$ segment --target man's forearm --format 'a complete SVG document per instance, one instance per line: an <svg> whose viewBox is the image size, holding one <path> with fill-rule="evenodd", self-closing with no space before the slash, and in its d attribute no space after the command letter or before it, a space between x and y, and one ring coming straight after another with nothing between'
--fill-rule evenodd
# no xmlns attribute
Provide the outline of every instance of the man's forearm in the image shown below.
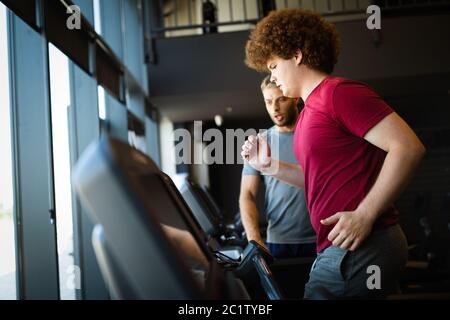
<svg viewBox="0 0 450 320"><path fill-rule="evenodd" d="M258 242L262 242L261 234L259 227L259 212L255 201L247 198L243 198L245 199L240 199L240 210L241 218L247 237L248 241L253 240Z"/></svg>
<svg viewBox="0 0 450 320"><path fill-rule="evenodd" d="M411 178L424 155L425 151L421 145L413 149L403 148L394 148L388 152L378 177L370 191L357 208L366 214L368 218L374 221L396 200Z"/></svg>
<svg viewBox="0 0 450 320"><path fill-rule="evenodd" d="M271 161L271 170L262 170L261 172L265 175L269 175L277 179L289 184L300 188L304 188L304 175L303 171L299 165L279 160L273 159Z"/></svg>

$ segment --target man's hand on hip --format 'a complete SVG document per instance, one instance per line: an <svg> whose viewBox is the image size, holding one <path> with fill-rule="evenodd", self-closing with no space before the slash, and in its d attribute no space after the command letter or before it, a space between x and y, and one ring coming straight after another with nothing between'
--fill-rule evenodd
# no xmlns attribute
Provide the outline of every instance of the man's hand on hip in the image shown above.
<svg viewBox="0 0 450 320"><path fill-rule="evenodd" d="M369 235L372 229L374 222L370 215L366 214L360 209L354 210L356 211L339 212L321 221L323 225L335 225L328 235L328 240L332 242L334 246L335 246L352 251L356 250Z"/></svg>

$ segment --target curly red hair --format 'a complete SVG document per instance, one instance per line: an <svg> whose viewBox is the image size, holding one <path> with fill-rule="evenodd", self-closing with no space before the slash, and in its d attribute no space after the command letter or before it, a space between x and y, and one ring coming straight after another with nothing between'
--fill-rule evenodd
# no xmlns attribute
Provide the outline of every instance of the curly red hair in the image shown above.
<svg viewBox="0 0 450 320"><path fill-rule="evenodd" d="M258 71L268 71L267 66L267 62L272 58L276 56L284 59L291 59L300 48L303 56L302 61L305 65L328 74L332 73L338 57L340 49L340 43L339 36L333 23L328 22L320 15L311 11L302 9L283 9L285 10L273 11L266 17L259 22L251 33L246 45L246 57L245 62L247 66Z"/></svg>

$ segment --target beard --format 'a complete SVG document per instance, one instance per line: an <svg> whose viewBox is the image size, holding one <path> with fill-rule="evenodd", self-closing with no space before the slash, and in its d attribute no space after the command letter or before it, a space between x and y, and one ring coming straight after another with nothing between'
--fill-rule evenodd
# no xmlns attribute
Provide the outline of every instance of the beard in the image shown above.
<svg viewBox="0 0 450 320"><path fill-rule="evenodd" d="M276 126L281 127L289 126L293 126L294 125L296 121L298 116L298 112L297 112L295 103L294 103L291 108L288 109L284 115L284 119L281 121L276 120L273 116L272 119L272 120Z"/></svg>

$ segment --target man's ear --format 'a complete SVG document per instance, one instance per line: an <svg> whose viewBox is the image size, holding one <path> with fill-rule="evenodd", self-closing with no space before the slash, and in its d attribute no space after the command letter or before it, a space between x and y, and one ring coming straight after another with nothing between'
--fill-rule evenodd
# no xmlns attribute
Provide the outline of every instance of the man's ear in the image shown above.
<svg viewBox="0 0 450 320"><path fill-rule="evenodd" d="M298 49L295 54L294 57L296 64L296 65L300 65L302 63L302 59L303 57L302 53L300 49Z"/></svg>

